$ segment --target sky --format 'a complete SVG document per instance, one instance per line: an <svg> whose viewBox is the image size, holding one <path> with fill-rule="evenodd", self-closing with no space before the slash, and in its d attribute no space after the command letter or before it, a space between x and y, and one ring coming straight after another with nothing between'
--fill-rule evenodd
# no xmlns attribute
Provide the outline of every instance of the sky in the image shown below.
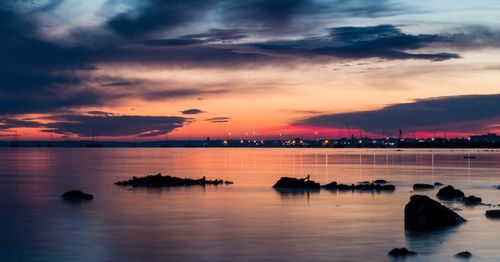
<svg viewBox="0 0 500 262"><path fill-rule="evenodd" d="M0 140L12 139L13 135L28 140L67 139L87 139L97 132L103 140L145 140L218 138L223 139L258 139L303 137L310 138L330 138L350 136L396 136L400 130L411 136L463 136L500 131L500 2L491 0L424 0L420 1L398 0L192 0L4 0L0 4Z"/></svg>

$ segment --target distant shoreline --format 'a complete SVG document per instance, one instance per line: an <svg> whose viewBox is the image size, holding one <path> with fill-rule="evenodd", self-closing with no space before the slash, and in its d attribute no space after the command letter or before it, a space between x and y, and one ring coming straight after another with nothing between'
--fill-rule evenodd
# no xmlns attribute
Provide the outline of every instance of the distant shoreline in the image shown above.
<svg viewBox="0 0 500 262"><path fill-rule="evenodd" d="M0 148L18 147L37 148L47 147L72 148L84 148L88 147L95 148L196 148L382 148L402 149L405 148L430 148L443 149L452 148L489 149L500 148L500 142L475 141L471 141L464 139L428 139L424 140L420 139L399 139L395 138L379 139L366 138L301 140L297 138L292 140L183 140L161 141L130 142L118 141L111 141L93 142L88 140L48 141L19 141L15 142L7 141L0 141Z"/></svg>

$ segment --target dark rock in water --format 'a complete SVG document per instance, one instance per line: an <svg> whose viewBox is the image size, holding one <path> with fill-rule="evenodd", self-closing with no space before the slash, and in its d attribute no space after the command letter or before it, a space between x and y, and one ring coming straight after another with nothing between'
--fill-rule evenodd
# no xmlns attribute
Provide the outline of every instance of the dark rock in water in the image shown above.
<svg viewBox="0 0 500 262"><path fill-rule="evenodd" d="M448 208L433 200L426 196L420 195L414 195L410 197L410 202L405 207L405 228L409 230L433 230L456 225L466 222L466 220Z"/></svg>
<svg viewBox="0 0 500 262"><path fill-rule="evenodd" d="M217 180L206 180L205 177L199 179L181 178L169 176L162 176L160 172L159 174L142 177L133 177L132 179L116 182L115 185L123 186L142 187L169 187L190 186L194 186L199 185L203 186L208 185L212 185L231 184L234 182L215 179Z"/></svg>
<svg viewBox="0 0 500 262"><path fill-rule="evenodd" d="M496 189L500 190L500 185L498 185L497 184Z"/></svg>
<svg viewBox="0 0 500 262"><path fill-rule="evenodd" d="M436 196L440 199L445 200L455 200L464 197L464 193L460 190L456 189L452 186L449 185L445 187L441 189L440 189Z"/></svg>
<svg viewBox="0 0 500 262"><path fill-rule="evenodd" d="M413 187L414 190L420 190L429 189L433 189L435 188L434 185L426 184L417 184L419 183L413 185Z"/></svg>
<svg viewBox="0 0 500 262"><path fill-rule="evenodd" d="M383 185L380 190L389 191L393 191L397 188L393 185Z"/></svg>
<svg viewBox="0 0 500 262"><path fill-rule="evenodd" d="M500 210L487 210L485 214L488 218L500 219Z"/></svg>
<svg viewBox="0 0 500 262"><path fill-rule="evenodd" d="M435 182L434 185L434 186L439 187L439 186L443 186L443 184L439 182Z"/></svg>
<svg viewBox="0 0 500 262"><path fill-rule="evenodd" d="M377 179L379 180L374 180L373 183L378 184L386 184L389 182L383 179Z"/></svg>
<svg viewBox="0 0 500 262"><path fill-rule="evenodd" d="M338 185L337 182L332 182L328 184L321 186L325 189L332 190L334 190L338 189Z"/></svg>
<svg viewBox="0 0 500 262"><path fill-rule="evenodd" d="M472 253L468 251L463 251L461 252L460 252L454 255L454 257L464 259L468 259L472 257Z"/></svg>
<svg viewBox="0 0 500 262"><path fill-rule="evenodd" d="M365 191L393 191L396 189L394 185L384 185L372 183L359 183L355 185L338 184L337 182L332 182L328 184L321 187L325 188L324 189L332 190L336 190Z"/></svg>
<svg viewBox="0 0 500 262"><path fill-rule="evenodd" d="M86 193L83 192L79 190L74 190L66 192L61 196L63 200L72 201L86 201L91 200L93 199L93 195Z"/></svg>
<svg viewBox="0 0 500 262"><path fill-rule="evenodd" d="M226 181L228 180L224 181L224 184L234 184L234 182L230 181Z"/></svg>
<svg viewBox="0 0 500 262"><path fill-rule="evenodd" d="M482 203L482 199L473 195L466 197L462 197L460 200L463 204L468 205L480 205Z"/></svg>
<svg viewBox="0 0 500 262"><path fill-rule="evenodd" d="M388 252L388 255L394 257L398 257L413 256L417 255L417 252L413 251L411 251L403 247L401 248L395 248Z"/></svg>
<svg viewBox="0 0 500 262"><path fill-rule="evenodd" d="M288 177L281 177L275 184L272 188L286 188L307 189L318 189L320 188L320 184L308 179L300 179Z"/></svg>

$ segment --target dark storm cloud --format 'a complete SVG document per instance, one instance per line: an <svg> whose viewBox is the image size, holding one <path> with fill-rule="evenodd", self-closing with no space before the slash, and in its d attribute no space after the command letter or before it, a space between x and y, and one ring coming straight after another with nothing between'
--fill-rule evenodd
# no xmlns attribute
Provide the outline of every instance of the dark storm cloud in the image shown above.
<svg viewBox="0 0 500 262"><path fill-rule="evenodd" d="M206 112L200 109L192 108L194 109L189 109L181 111L182 114L188 115L199 114L204 113Z"/></svg>
<svg viewBox="0 0 500 262"><path fill-rule="evenodd" d="M291 41L276 41L264 43L257 43L252 45L253 47L273 53L282 53L301 56L332 56L342 58L354 59L359 58L371 58L375 57L392 60L395 59L422 59L434 61L439 61L461 57L457 54L449 53L411 53L407 51L423 48L435 43L439 43L450 41L439 35L430 35L426 34L414 35L404 33L398 28L393 25L377 25L379 26L359 27L339 27L330 29L329 34L325 36L305 38Z"/></svg>
<svg viewBox="0 0 500 262"><path fill-rule="evenodd" d="M359 17L375 17L383 15L391 15L402 11L401 4L395 5L390 1L383 0L379 1L363 0L334 0L330 1L310 0L276 0L272 1L264 0L243 0L239 1L225 1L222 16L225 23L237 26L242 26L259 27L263 29L262 33L273 34L271 35L296 31L302 29L316 29L322 26L333 19L337 19Z"/></svg>
<svg viewBox="0 0 500 262"><path fill-rule="evenodd" d="M214 117L212 118L206 119L206 121L213 123L223 123L230 122L228 121L232 118L228 117Z"/></svg>
<svg viewBox="0 0 500 262"><path fill-rule="evenodd" d="M224 24L228 26L260 27L271 32L286 31L290 28L304 23L305 19L317 25L322 20L334 18L357 17L371 17L392 14L401 10L387 0L374 1L368 0L336 0L330 1L308 0L210 0L187 1L183 0L144 0L130 10L119 14L113 17L107 22L107 26L116 33L126 38L136 38L156 32L163 32L199 22L203 22L208 16L217 17Z"/></svg>
<svg viewBox="0 0 500 262"><path fill-rule="evenodd" d="M168 30L180 26L191 23L197 20L201 20L216 2L212 0L199 0L195 1L175 0L147 0L141 2L139 6L134 8L130 11L122 13L110 19L107 23L108 27L121 36L128 38L133 38L145 35L161 30Z"/></svg>
<svg viewBox="0 0 500 262"><path fill-rule="evenodd" d="M123 115L117 115L116 114L95 114L89 115L73 114L57 115L50 117L53 122L44 125L46 132L52 132L60 134L72 134L84 137L89 137L96 133L102 136L110 136L108 137L135 135L142 137L151 137L169 133L175 129L179 128L191 121L189 118L170 116L145 116Z"/></svg>
<svg viewBox="0 0 500 262"><path fill-rule="evenodd" d="M352 128L359 129L375 133L380 133L384 129L390 132L396 133L400 129L408 131L418 131L451 130L456 132L478 130L487 130L490 125L500 123L500 94L494 94L492 95L470 95L446 97L441 97L425 99L418 99L411 103L397 104L387 106L377 110L331 114L323 114L305 118L294 123L298 125L333 128L344 128L347 124Z"/></svg>

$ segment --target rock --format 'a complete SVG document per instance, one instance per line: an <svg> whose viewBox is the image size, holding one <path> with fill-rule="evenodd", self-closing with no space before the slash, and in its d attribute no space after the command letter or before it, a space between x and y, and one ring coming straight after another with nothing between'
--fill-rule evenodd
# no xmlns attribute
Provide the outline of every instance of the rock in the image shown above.
<svg viewBox="0 0 500 262"><path fill-rule="evenodd" d="M454 257L464 259L468 259L472 257L472 253L471 253L468 251L464 251L460 252L454 255Z"/></svg>
<svg viewBox="0 0 500 262"><path fill-rule="evenodd" d="M380 190L389 191L393 191L397 188L393 185L383 185Z"/></svg>
<svg viewBox="0 0 500 262"><path fill-rule="evenodd" d="M500 210L487 210L485 214L487 216L485 217L496 219L500 218Z"/></svg>
<svg viewBox="0 0 500 262"><path fill-rule="evenodd" d="M190 186L194 186L199 185L203 186L208 185L212 185L231 184L234 182L215 179L217 180L206 180L205 177L199 179L181 178L169 176L162 176L160 172L159 174L142 177L134 177L128 180L120 181L115 183L115 185L123 186L142 187L169 187Z"/></svg>
<svg viewBox="0 0 500 262"><path fill-rule="evenodd" d="M466 220L448 208L442 205L438 202L429 198L429 197L422 195L414 195L410 197L410 202L405 207L405 228L409 230L433 230L456 225L466 222Z"/></svg>
<svg viewBox="0 0 500 262"><path fill-rule="evenodd" d="M497 184L496 189L500 190L500 185L498 185Z"/></svg>
<svg viewBox="0 0 500 262"><path fill-rule="evenodd" d="M473 195L466 197L462 197L460 200L463 204L468 205L480 205L482 203L482 199Z"/></svg>
<svg viewBox="0 0 500 262"><path fill-rule="evenodd" d="M88 201L93 199L93 195L86 193L83 192L79 190L73 190L71 191L65 192L65 193L61 195L61 196L63 200L72 201Z"/></svg>
<svg viewBox="0 0 500 262"><path fill-rule="evenodd" d="M386 184L389 182L383 179L377 179L379 180L374 180L373 183L378 184Z"/></svg>
<svg viewBox="0 0 500 262"><path fill-rule="evenodd" d="M435 182L434 185L434 186L439 187L439 186L443 186L443 184L439 182Z"/></svg>
<svg viewBox="0 0 500 262"><path fill-rule="evenodd" d="M413 251L411 251L403 247L401 248L395 248L388 252L388 255L394 257L398 257L413 256L417 255L417 252Z"/></svg>
<svg viewBox="0 0 500 262"><path fill-rule="evenodd" d="M325 188L323 189L334 190L340 190L361 191L393 191L396 189L394 185L384 185L372 183L359 183L355 185L338 184L337 182L332 182L328 184L321 187Z"/></svg>
<svg viewBox="0 0 500 262"><path fill-rule="evenodd" d="M426 184L417 184L419 183L415 184L414 183L413 188L414 190L418 190L433 189L435 188L434 185Z"/></svg>
<svg viewBox="0 0 500 262"><path fill-rule="evenodd" d="M301 189L318 189L320 188L320 184L308 179L300 179L288 177L281 177L275 184L272 188L280 188Z"/></svg>
<svg viewBox="0 0 500 262"><path fill-rule="evenodd" d="M338 185L337 182L332 182L328 184L321 186L325 189L332 190L334 190L338 189Z"/></svg>
<svg viewBox="0 0 500 262"><path fill-rule="evenodd" d="M224 181L224 184L228 185L229 184L234 184L234 182L230 181L226 181L228 180Z"/></svg>
<svg viewBox="0 0 500 262"><path fill-rule="evenodd" d="M349 185L343 184L339 184L337 188L339 190L354 190L355 186L356 185Z"/></svg>
<svg viewBox="0 0 500 262"><path fill-rule="evenodd" d="M440 199L443 200L455 200L464 197L464 193L460 190L456 189L452 186L449 185L445 187L441 189L440 189L436 196Z"/></svg>

